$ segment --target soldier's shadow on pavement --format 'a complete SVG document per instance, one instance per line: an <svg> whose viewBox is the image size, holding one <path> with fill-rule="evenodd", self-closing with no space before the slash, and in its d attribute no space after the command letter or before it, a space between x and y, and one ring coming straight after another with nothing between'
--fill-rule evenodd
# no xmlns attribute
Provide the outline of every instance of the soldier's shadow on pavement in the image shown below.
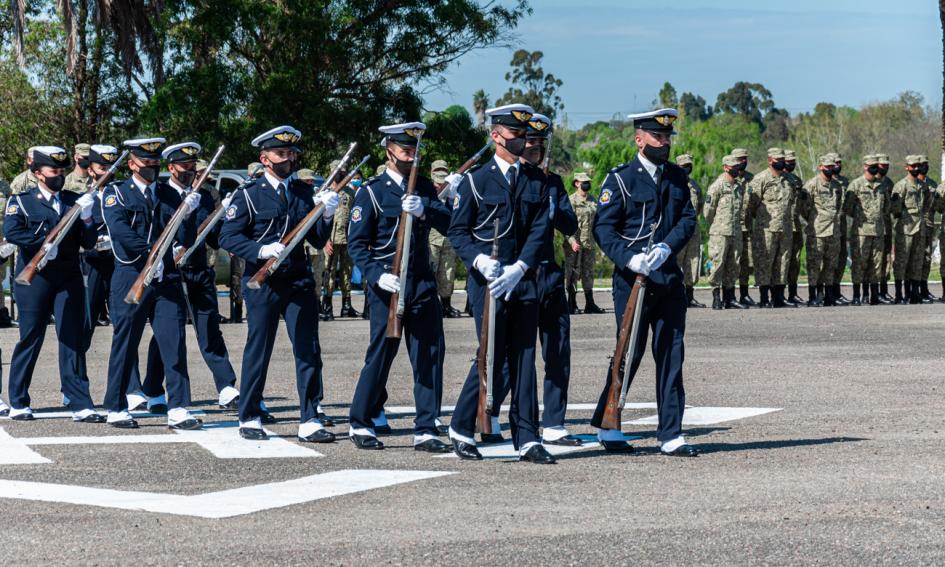
<svg viewBox="0 0 945 567"><path fill-rule="evenodd" d="M801 447L809 447L842 443L871 441L869 438L847 437L829 437L816 439L792 439L735 443L706 443L692 444L705 453L757 450L765 450Z"/></svg>

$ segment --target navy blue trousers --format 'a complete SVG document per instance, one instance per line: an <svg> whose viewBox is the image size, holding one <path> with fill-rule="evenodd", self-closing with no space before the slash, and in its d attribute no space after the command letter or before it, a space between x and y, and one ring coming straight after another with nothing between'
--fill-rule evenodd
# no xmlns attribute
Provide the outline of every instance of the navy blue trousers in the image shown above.
<svg viewBox="0 0 945 567"><path fill-rule="evenodd" d="M194 328L201 354L212 374L217 392L228 386L236 386L236 375L229 358L228 353L219 324L220 319L216 294L215 273L211 267L197 270L183 269L181 272L194 322ZM163 394L164 369L159 350L159 344L156 337L152 337L148 352L146 374L142 389L147 396L154 397Z"/></svg>
<svg viewBox="0 0 945 567"><path fill-rule="evenodd" d="M403 318L403 336L413 371L414 397L416 407L415 434L436 434L435 419L439 415L440 399L442 392L442 348L443 344L442 311L436 291L435 280L419 281L415 297L406 297ZM367 291L367 299L370 304L370 339L365 358L365 363L356 386L350 410L350 423L352 428L374 428L372 418L379 414L387 398L386 386L391 366L400 346L400 339L386 337L388 311L391 294L370 285Z"/></svg>
<svg viewBox="0 0 945 567"><path fill-rule="evenodd" d="M538 409L536 389L535 349L538 321L538 308L536 283L533 279L520 282L508 301L500 300L496 302L495 361L494 395L500 391L503 365L508 367L508 389L511 394L510 411L510 422L513 445L517 448L526 443L538 441ZM453 430L464 436L474 437L479 390L478 357L473 362L460 394L450 424ZM489 286L479 283L478 278L470 277L467 282L475 320L478 338L481 330L484 301Z"/></svg>
<svg viewBox="0 0 945 567"><path fill-rule="evenodd" d="M649 332L653 332L652 351L656 368L656 398L658 409L658 422L657 437L660 442L669 441L681 435L683 413L685 406L685 391L683 385L684 340L687 304L685 289L678 278L667 285L659 285L648 282L637 341L631 361L630 378L635 375L644 354ZM618 335L621 321L633 284L615 274L613 292ZM605 385L591 423L596 427L600 426L606 404L611 375L608 368Z"/></svg>
<svg viewBox="0 0 945 567"><path fill-rule="evenodd" d="M242 423L261 417L260 407L281 314L285 320L286 328L293 348L296 370L296 381L300 403L301 423L316 418L316 407L322 396L321 365L320 348L318 341L318 324L319 304L314 282L309 278L298 281L277 275L270 278L257 290L247 288L249 277L244 277L242 283L247 311L248 335L243 359L240 386L239 418Z"/></svg>
<svg viewBox="0 0 945 567"><path fill-rule="evenodd" d="M77 269L63 273L56 273L51 269L38 272L29 287L14 283L14 293L19 311L19 340L14 349L10 365L9 386L10 404L15 408L24 408L30 406L29 388L34 370L40 354L46 333L50 315L54 315L56 332L59 344L59 367L62 393L68 397L70 410L77 411L94 408L89 391L89 381L85 374L86 326L85 293L81 271Z"/></svg>
<svg viewBox="0 0 945 567"><path fill-rule="evenodd" d="M544 371L542 427L564 426L570 373L570 317L561 268L554 263L547 263L540 266L538 274L538 286L539 308L538 330L544 364ZM499 415L501 406L509 392L508 365L503 367L501 387L496 389L493 417Z"/></svg>
<svg viewBox="0 0 945 567"><path fill-rule="evenodd" d="M138 350L145 324L150 320L153 332L158 342L167 380L168 408L186 407L191 403L189 377L187 367L184 327L186 320L184 301L179 275L166 276L162 282L153 282L146 288L139 305L125 304L124 298L138 276L138 271L131 267L117 266L113 275L111 285L110 304L112 308L113 337L108 366L108 385L105 398L105 406L108 411L116 412L128 409L125 394L130 389L138 360Z"/></svg>

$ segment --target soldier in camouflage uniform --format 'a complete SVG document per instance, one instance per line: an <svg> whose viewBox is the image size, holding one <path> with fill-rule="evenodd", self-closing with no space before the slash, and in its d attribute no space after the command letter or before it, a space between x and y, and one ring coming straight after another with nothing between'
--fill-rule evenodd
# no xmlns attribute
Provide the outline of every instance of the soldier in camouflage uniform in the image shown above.
<svg viewBox="0 0 945 567"><path fill-rule="evenodd" d="M38 183L30 168L32 161L33 146L27 150L26 169L14 177L14 178L9 185L11 194L18 194L24 192Z"/></svg>
<svg viewBox="0 0 945 567"><path fill-rule="evenodd" d="M326 276L327 263L325 250L315 248L306 241L303 241L303 247L311 265L316 293L320 295L320 304L319 318L324 321L329 320L326 316L326 308L325 303L330 303L330 295L326 302L324 291ZM296 172L296 177L301 181L312 187L314 192L317 188L315 185L316 179L315 171L304 167Z"/></svg>
<svg viewBox="0 0 945 567"><path fill-rule="evenodd" d="M926 229L924 219L926 215L925 208L929 203L928 193L930 189L917 178L921 169L918 156L908 155L905 160L907 175L893 186L891 213L896 220L895 235L895 259L893 268L897 289L900 281L904 283L903 299L912 304L922 303L921 292L921 284L925 245Z"/></svg>
<svg viewBox="0 0 945 567"><path fill-rule="evenodd" d="M754 176L747 170L748 164L748 150L744 148L734 148L730 155L738 160L742 180L745 185L745 196L743 206L741 258L739 268L739 303L747 307L755 306L756 302L749 296L749 279L753 269L753 263L751 249L751 230L752 222L749 205L751 188L750 184Z"/></svg>
<svg viewBox="0 0 945 567"><path fill-rule="evenodd" d="M457 256L447 237L431 227L429 237L431 261L434 267L436 277L438 294L440 298L442 309L443 318L456 318L462 314L451 305L451 297L454 291L455 271ZM431 179L436 186L442 185L445 181L450 172L448 165L445 160L437 160L432 163L431 170ZM442 200L451 210L452 204L446 202L449 197L449 192L444 192Z"/></svg>
<svg viewBox="0 0 945 567"><path fill-rule="evenodd" d="M920 294L924 302L931 303L937 299L929 292L929 278L931 270L931 259L940 224L937 219L941 214L943 205L938 197L937 188L938 183L928 176L929 162L927 155L918 154L919 164L919 172L918 179L926 188L926 195L927 201L924 206L925 213L924 218L926 235Z"/></svg>
<svg viewBox="0 0 945 567"><path fill-rule="evenodd" d="M939 245L940 256L945 256L945 183L941 183L935 190L936 196L936 204L937 212L944 216L937 230L937 237ZM939 274L943 289L943 295L939 298L939 302L945 303L945 258L940 257Z"/></svg>
<svg viewBox="0 0 945 567"><path fill-rule="evenodd" d="M712 266L709 281L713 289L712 309L743 309L748 308L735 300L735 285L741 265L742 245L743 212L745 197L745 184L743 179L740 160L734 156L728 155L722 159L724 172L710 185L705 198L704 212L709 238L709 254Z"/></svg>
<svg viewBox="0 0 945 567"><path fill-rule="evenodd" d="M785 175L795 191L795 203L792 224L792 242L789 254L789 265L787 275L788 292L786 301L796 306L801 305L803 300L798 296L798 284L800 268L800 257L804 242L804 238L807 228L807 220L812 206L809 193L805 190L803 180L794 173L797 165L796 156L794 150L785 150Z"/></svg>
<svg viewBox="0 0 945 567"><path fill-rule="evenodd" d="M588 197L591 179L585 172L577 172L574 177L574 192L568 197L578 219L578 231L564 242L566 286L568 297L569 313L574 314L579 313L576 300L576 279L580 276L585 297L585 306L584 313L599 314L605 311L596 305L593 298L594 271L596 251L592 231L597 205L596 201Z"/></svg>
<svg viewBox="0 0 945 567"><path fill-rule="evenodd" d="M362 179L360 174L356 174L349 185L341 189L339 196L339 205L336 211L329 239L325 248L325 256L327 264L327 280L323 295L322 309L325 320L334 320L332 300L335 289L340 289L342 296L342 306L338 317L358 318L360 314L351 306L351 279L353 267L353 262L348 253L347 231L351 208L357 187L361 185ZM336 160L330 164L330 172L340 165L340 160ZM339 171L339 180L347 175L347 171ZM332 183L333 188L337 188L337 183Z"/></svg>
<svg viewBox="0 0 945 567"><path fill-rule="evenodd" d="M241 278L243 277L245 269L245 260L235 254L229 253L230 263L230 319L221 321L224 323L242 323L243 319L242 315L243 311L243 298L241 286ZM247 178L255 178L261 176L265 170L260 162L253 162L247 166Z"/></svg>
<svg viewBox="0 0 945 567"><path fill-rule="evenodd" d="M841 205L841 212L839 218L839 236L840 240L837 257L837 264L835 270L835 279L833 299L837 305L848 305L851 301L842 294L841 282L847 266L847 262L849 255L849 233L851 221L848 216L842 212L842 202ZM841 202L845 197L846 193L850 183L850 179L846 176L842 175L842 154L833 151L830 155L834 157L836 161L835 172L833 179L839 183L841 190Z"/></svg>
<svg viewBox="0 0 945 567"><path fill-rule="evenodd" d="M880 269L879 277L880 281L880 300L891 303L895 300L888 293L888 281L893 263L892 259L894 234L895 219L890 216L885 221L886 230L884 234L882 263ZM887 199L891 197L894 184L888 175L889 167L890 163L888 155L883 153L875 153L879 169L878 175L882 191L887 195ZM864 288L864 303L866 302L865 297L866 290Z"/></svg>
<svg viewBox="0 0 945 567"><path fill-rule="evenodd" d="M705 308L706 306L694 298L694 286L698 281L701 269L702 251L702 234L698 227L691 239L677 256L677 261L683 272L683 280L688 300L688 306L692 308ZM701 188L691 177L693 166L693 157L689 154L682 154L676 158L677 165L687 172L688 185L690 192L691 203L696 210L697 216L702 214L704 202Z"/></svg>
<svg viewBox="0 0 945 567"><path fill-rule="evenodd" d="M878 161L876 155L866 155L864 159L864 175L856 179L849 185L844 203L844 212L852 218L850 246L852 259L853 298L851 304L856 306L861 305L861 288L865 289L869 286L871 302L875 305L879 303L878 295L883 236L887 228L885 224L889 214L891 200L882 189Z"/></svg>
<svg viewBox="0 0 945 567"><path fill-rule="evenodd" d="M806 237L808 284L809 295L808 306L836 306L835 290L837 266L836 258L840 243L840 219L842 212L843 191L839 183L835 178L836 160L832 153L819 157L818 175L806 182L804 189L809 196L811 205L807 213L807 228Z"/></svg>
<svg viewBox="0 0 945 567"><path fill-rule="evenodd" d="M86 143L80 143L75 146L73 160L74 158L75 168L66 176L63 189L81 194L86 192L93 182L91 177L88 173L90 145Z"/></svg>
<svg viewBox="0 0 945 567"><path fill-rule="evenodd" d="M784 295L785 288L784 281L789 265L789 257L793 228L794 190L788 179L783 174L785 167L784 150L775 147L768 150L768 168L755 175L750 185L750 195L749 206L751 210L752 226L752 250L754 257L755 277L760 289L761 297L760 306L781 308L795 305L786 303Z"/></svg>

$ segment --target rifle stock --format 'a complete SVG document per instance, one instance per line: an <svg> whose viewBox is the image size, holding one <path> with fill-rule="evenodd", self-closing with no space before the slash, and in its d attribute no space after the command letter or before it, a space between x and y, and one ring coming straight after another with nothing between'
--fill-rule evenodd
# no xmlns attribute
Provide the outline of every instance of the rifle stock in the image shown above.
<svg viewBox="0 0 945 567"><path fill-rule="evenodd" d="M285 247L280 255L268 259L246 284L249 289L259 289L264 282L274 273L291 252L301 241L318 219L323 215L324 207L320 202L295 227L280 240ZM358 143L351 143L348 150L337 167L330 173L316 193L320 192L328 187L350 160L351 156ZM339 184L338 192L344 186ZM367 162L367 156L361 163Z"/></svg>
<svg viewBox="0 0 945 567"><path fill-rule="evenodd" d="M192 192L194 187L201 187L210 174L226 146L220 145L216 153L200 177L191 185L191 189L187 192L159 237L152 246L144 267L125 297L124 302L130 304L136 304L140 303L146 288L150 285L155 275L158 264L172 244L178 229L187 216L186 196Z"/></svg>
<svg viewBox="0 0 945 567"><path fill-rule="evenodd" d="M479 150L474 155L461 165L461 167L454 172L460 175L467 173L466 172L471 168L478 163L484 153L490 149L493 143L491 139ZM436 189L438 194L438 198L442 200L446 193L449 184L445 182L436 185Z"/></svg>
<svg viewBox="0 0 945 567"><path fill-rule="evenodd" d="M477 407L477 422L481 433L489 434L493 433L491 426L491 412L493 408L493 389L495 366L495 357L494 353L495 339L496 300L487 288L484 296L481 329L479 340L480 345L477 355L477 369L479 380L479 397ZM497 215L493 222L494 227L491 258L495 260L498 256L499 219Z"/></svg>
<svg viewBox="0 0 945 567"><path fill-rule="evenodd" d="M79 217L80 209L79 205L73 205L47 235L39 249L24 268L16 277L15 282L29 287L37 272L43 269L47 263L47 245L58 246ZM93 193L99 190L111 177L128 154L126 149L101 177L95 181L86 193Z"/></svg>
<svg viewBox="0 0 945 567"><path fill-rule="evenodd" d="M414 216L406 212L402 212L398 229L396 249L392 264L392 270L396 270L396 274L400 279L401 287L405 287L411 252L412 227ZM404 308L404 298L400 292L396 292L391 295L388 313L386 338L402 338L402 319ZM417 140L417 147L408 180L405 195L414 195L421 157L421 149L422 133Z"/></svg>

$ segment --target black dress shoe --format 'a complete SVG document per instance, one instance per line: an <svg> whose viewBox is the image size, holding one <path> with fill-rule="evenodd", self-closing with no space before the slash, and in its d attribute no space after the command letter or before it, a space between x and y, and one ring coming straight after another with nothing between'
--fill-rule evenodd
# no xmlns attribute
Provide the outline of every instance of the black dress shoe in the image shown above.
<svg viewBox="0 0 945 567"><path fill-rule="evenodd" d="M529 449L525 454L520 456L520 461L529 462L536 464L556 464L556 460L554 456L549 453L541 444L536 444Z"/></svg>
<svg viewBox="0 0 945 567"><path fill-rule="evenodd" d="M336 440L336 436L331 432L324 429L320 429L305 437L298 436L298 440L302 442L317 443L331 443Z"/></svg>
<svg viewBox="0 0 945 567"><path fill-rule="evenodd" d="M93 413L81 419L75 421L82 423L103 423L107 421L106 417L98 413Z"/></svg>
<svg viewBox="0 0 945 567"><path fill-rule="evenodd" d="M482 460L483 458L476 446L454 439L452 442L454 453L460 458L466 460Z"/></svg>
<svg viewBox="0 0 945 567"><path fill-rule="evenodd" d="M265 424L272 424L277 423L278 420L271 413L267 412L263 412L260 416L261 422Z"/></svg>
<svg viewBox="0 0 945 567"><path fill-rule="evenodd" d="M239 407L239 396L234 397L229 403L225 404L220 404L219 407L222 410L233 411L237 411Z"/></svg>
<svg viewBox="0 0 945 567"><path fill-rule="evenodd" d="M325 413L320 413L320 412L315 415L324 427L334 427L335 423L332 418L328 417Z"/></svg>
<svg viewBox="0 0 945 567"><path fill-rule="evenodd" d="M606 452L613 453L630 453L634 452L634 448L627 441L600 441L601 444Z"/></svg>
<svg viewBox="0 0 945 567"><path fill-rule="evenodd" d="M688 444L684 444L674 450L669 452L661 451L664 455L676 457L697 457L700 453L698 449Z"/></svg>
<svg viewBox="0 0 945 567"><path fill-rule="evenodd" d="M543 440L542 443L544 445L549 445L566 446L573 447L580 446L583 444L582 440L572 435L567 435L563 437L555 440Z"/></svg>
<svg viewBox="0 0 945 567"><path fill-rule="evenodd" d="M414 445L414 450L417 451L432 453L448 453L452 451L452 448L447 444L437 439L429 439L421 443Z"/></svg>
<svg viewBox="0 0 945 567"><path fill-rule="evenodd" d="M246 427L240 427L239 432L240 436L244 439L251 440L268 440L269 436L263 429Z"/></svg>
<svg viewBox="0 0 945 567"><path fill-rule="evenodd" d="M380 426L375 426L374 429L375 433L379 435L383 434L386 435L392 433L392 428L388 425L384 425Z"/></svg>
<svg viewBox="0 0 945 567"><path fill-rule="evenodd" d="M112 427L120 429L137 429L138 425L137 421L133 419L128 419L126 420L118 421L107 423Z"/></svg>
<svg viewBox="0 0 945 567"><path fill-rule="evenodd" d="M444 436L448 435L449 429L450 428L446 425L441 424L441 425L436 426L437 434L440 436Z"/></svg>
<svg viewBox="0 0 945 567"><path fill-rule="evenodd" d="M489 444L502 443L504 439L501 433L493 433L489 434L485 433L480 433L480 441L485 444Z"/></svg>
<svg viewBox="0 0 945 567"><path fill-rule="evenodd" d="M362 435L352 434L350 437L355 446L360 449L371 450L384 450L384 444L375 437L368 435Z"/></svg>
<svg viewBox="0 0 945 567"><path fill-rule="evenodd" d="M31 421L35 420L35 416L31 413L25 413L23 414L19 414L11 417L10 419L14 421Z"/></svg>
<svg viewBox="0 0 945 567"><path fill-rule="evenodd" d="M166 404L155 404L147 407L147 411L152 414L159 415L167 415L168 411L168 408Z"/></svg>
<svg viewBox="0 0 945 567"><path fill-rule="evenodd" d="M189 431L202 429L202 420L194 418L190 418L180 422L172 424L168 424L168 428L172 430L184 430Z"/></svg>
<svg viewBox="0 0 945 567"><path fill-rule="evenodd" d="M0 417L5 417L9 415L9 408L4 408L6 409L0 410Z"/></svg>

